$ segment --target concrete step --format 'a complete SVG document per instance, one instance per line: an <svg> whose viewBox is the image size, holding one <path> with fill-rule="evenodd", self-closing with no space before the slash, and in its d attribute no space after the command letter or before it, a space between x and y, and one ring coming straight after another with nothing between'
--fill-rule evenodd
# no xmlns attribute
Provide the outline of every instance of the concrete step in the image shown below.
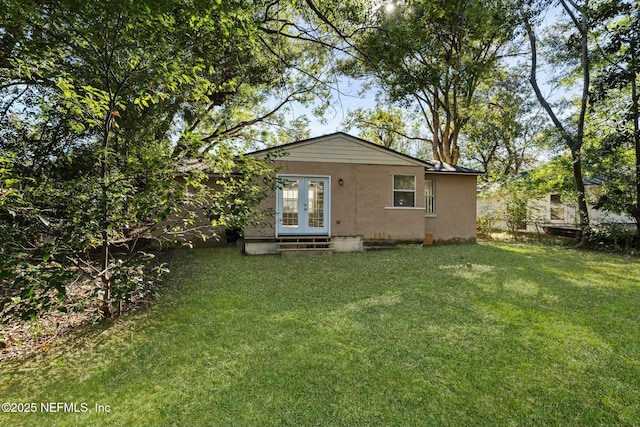
<svg viewBox="0 0 640 427"><path fill-rule="evenodd" d="M333 244L330 237L324 236L289 236L278 238L277 244L279 253L292 253L299 252L303 253L314 252L333 252L334 250Z"/></svg>

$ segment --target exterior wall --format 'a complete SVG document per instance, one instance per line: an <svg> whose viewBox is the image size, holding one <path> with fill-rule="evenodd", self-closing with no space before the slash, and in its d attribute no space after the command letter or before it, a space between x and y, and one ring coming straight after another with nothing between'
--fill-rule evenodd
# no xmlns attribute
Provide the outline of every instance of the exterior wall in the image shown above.
<svg viewBox="0 0 640 427"><path fill-rule="evenodd" d="M563 203L565 215L563 220L551 219L551 194L547 194L544 198L533 200L529 202L529 212L533 220L541 224L549 224L558 226L575 227L579 227L579 215L577 203L573 202L567 202ZM593 226L597 226L601 224L629 224L634 222L631 217L616 214L601 210L594 209L592 205L587 205L590 221ZM599 190L598 186L590 185L586 187L587 197L595 197ZM527 224L527 231L537 231L535 224Z"/></svg>
<svg viewBox="0 0 640 427"><path fill-rule="evenodd" d="M527 209L527 222L526 231L535 232L540 231L540 225L551 225L565 227L577 227L579 223L577 205L572 202L563 202L562 205L564 209L564 219L552 219L551 214L551 194L547 194L545 197L529 201Z"/></svg>
<svg viewBox="0 0 640 427"><path fill-rule="evenodd" d="M273 239L276 234L276 224L275 217L267 214L261 221L261 222L258 226L246 227L244 230L244 235L245 239L258 240L262 239L269 240ZM267 210L271 212L275 212L276 202L276 197L275 193L271 193L259 206L259 209L263 210Z"/></svg>
<svg viewBox="0 0 640 427"><path fill-rule="evenodd" d="M564 220L551 219L551 194L547 194L546 196L539 199L532 199L527 202L527 215L522 224L522 231L535 232L540 232L543 225L551 225L565 227L573 227L577 226L577 210L575 204L571 203L564 203ZM477 214L479 218L483 218L488 221L487 225L488 229L505 230L509 229L506 215L504 211L507 201L504 196L497 194L479 195L478 200Z"/></svg>
<svg viewBox="0 0 640 427"><path fill-rule="evenodd" d="M425 234L432 235L434 242L438 242L462 240L476 240L476 195L477 177L473 175L449 175L425 173L425 179L435 180L435 215L425 215L424 221L425 225Z"/></svg>
<svg viewBox="0 0 640 427"><path fill-rule="evenodd" d="M410 240L422 240L424 236L424 167L416 165L379 165L321 162L276 161L283 167L277 173L295 175L318 175L331 177L331 190L330 236L359 236L365 238ZM416 208L393 208L393 174L412 175L416 176ZM276 236L275 220L270 218L264 227L254 227L245 229L245 237L249 239L272 238ZM262 208L275 210L275 193L262 203ZM341 178L344 185L338 184Z"/></svg>

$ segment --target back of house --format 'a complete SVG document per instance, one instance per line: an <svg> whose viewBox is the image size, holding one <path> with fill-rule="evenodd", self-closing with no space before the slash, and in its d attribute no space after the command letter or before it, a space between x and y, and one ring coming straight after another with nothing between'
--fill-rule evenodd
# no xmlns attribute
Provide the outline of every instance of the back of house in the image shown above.
<svg viewBox="0 0 640 427"><path fill-rule="evenodd" d="M261 208L276 212L260 226L244 229L245 248L248 254L276 253L288 247L345 251L359 251L368 240L431 243L459 241L476 241L476 181L478 172L433 161L424 161L343 133L334 133L248 154L260 159L277 150L285 153L274 162L279 166L277 176L282 185L263 202Z"/></svg>

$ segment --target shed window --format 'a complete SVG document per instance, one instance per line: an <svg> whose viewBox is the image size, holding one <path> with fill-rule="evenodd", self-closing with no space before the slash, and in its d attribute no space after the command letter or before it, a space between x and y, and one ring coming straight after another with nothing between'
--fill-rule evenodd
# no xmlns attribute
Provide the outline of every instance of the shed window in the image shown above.
<svg viewBox="0 0 640 427"><path fill-rule="evenodd" d="M435 215L435 180L425 180L425 210L427 215Z"/></svg>
<svg viewBox="0 0 640 427"><path fill-rule="evenodd" d="M414 175L393 175L393 207L415 207L416 179Z"/></svg>
<svg viewBox="0 0 640 427"><path fill-rule="evenodd" d="M561 199L560 195L552 194L550 197L550 220L565 220L565 207Z"/></svg>

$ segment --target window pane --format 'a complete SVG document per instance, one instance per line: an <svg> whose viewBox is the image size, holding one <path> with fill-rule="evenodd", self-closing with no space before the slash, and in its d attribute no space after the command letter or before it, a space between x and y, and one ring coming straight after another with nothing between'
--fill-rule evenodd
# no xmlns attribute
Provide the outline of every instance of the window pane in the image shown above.
<svg viewBox="0 0 640 427"><path fill-rule="evenodd" d="M435 214L435 200L434 181L430 180L425 180L425 210L427 214Z"/></svg>
<svg viewBox="0 0 640 427"><path fill-rule="evenodd" d="M415 207L415 193L411 191L394 191L394 207Z"/></svg>
<svg viewBox="0 0 640 427"><path fill-rule="evenodd" d="M550 195L550 220L565 220L565 209L563 204L559 195Z"/></svg>
<svg viewBox="0 0 640 427"><path fill-rule="evenodd" d="M309 181L308 190L308 227L324 227L324 181Z"/></svg>
<svg viewBox="0 0 640 427"><path fill-rule="evenodd" d="M425 195L429 196L433 195L433 181L431 180L425 180Z"/></svg>
<svg viewBox="0 0 640 427"><path fill-rule="evenodd" d="M282 225L285 227L298 227L298 181L287 181L282 189L283 199Z"/></svg>
<svg viewBox="0 0 640 427"><path fill-rule="evenodd" d="M411 175L394 175L394 189L399 190L415 190L415 177Z"/></svg>

